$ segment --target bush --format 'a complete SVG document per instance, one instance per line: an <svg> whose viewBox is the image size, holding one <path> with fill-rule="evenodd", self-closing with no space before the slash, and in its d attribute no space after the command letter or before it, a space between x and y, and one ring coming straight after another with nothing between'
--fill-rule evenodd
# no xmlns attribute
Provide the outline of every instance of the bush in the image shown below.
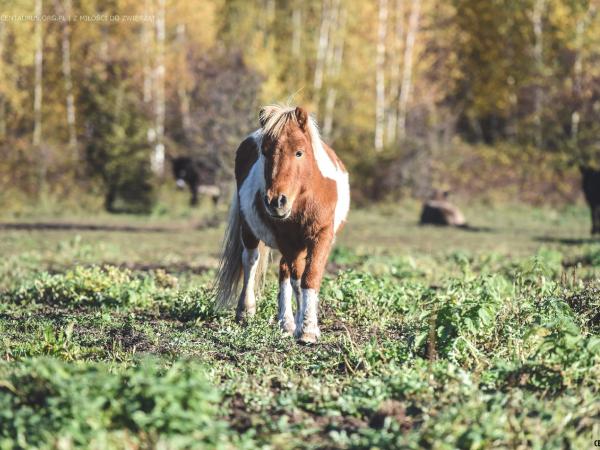
<svg viewBox="0 0 600 450"><path fill-rule="evenodd" d="M5 448L73 445L77 447L154 447L160 443L171 448L225 444L226 426L216 418L221 395L206 379L203 368L190 362L178 362L166 369L161 368L156 362L149 360L120 372L113 372L105 364L67 364L51 359L30 359L19 364L0 364L0 447Z"/></svg>

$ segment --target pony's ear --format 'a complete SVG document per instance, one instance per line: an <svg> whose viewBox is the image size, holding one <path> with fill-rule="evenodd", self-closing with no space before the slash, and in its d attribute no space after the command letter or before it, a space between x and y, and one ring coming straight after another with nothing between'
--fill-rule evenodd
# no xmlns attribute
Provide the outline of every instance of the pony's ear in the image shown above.
<svg viewBox="0 0 600 450"><path fill-rule="evenodd" d="M295 108L295 113L296 117L299 127L304 131L306 131L306 129L308 121L308 113L305 108L299 106Z"/></svg>

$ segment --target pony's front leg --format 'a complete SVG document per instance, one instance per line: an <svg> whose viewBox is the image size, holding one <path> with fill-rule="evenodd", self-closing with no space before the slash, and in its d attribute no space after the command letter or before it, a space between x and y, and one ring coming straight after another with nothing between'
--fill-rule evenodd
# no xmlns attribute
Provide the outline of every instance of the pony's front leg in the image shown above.
<svg viewBox="0 0 600 450"><path fill-rule="evenodd" d="M280 286L278 298L278 321L281 328L284 333L291 335L294 333L295 327L295 323L292 308L292 285L290 279L291 273L290 268L284 257L282 257L280 262L279 275L279 282Z"/></svg>
<svg viewBox="0 0 600 450"><path fill-rule="evenodd" d="M318 295L327 260L333 240L333 232L330 228L321 232L313 242L308 246L307 263L301 281L301 297L300 306L297 318L295 335L300 343L316 343L320 336L320 331L318 325Z"/></svg>

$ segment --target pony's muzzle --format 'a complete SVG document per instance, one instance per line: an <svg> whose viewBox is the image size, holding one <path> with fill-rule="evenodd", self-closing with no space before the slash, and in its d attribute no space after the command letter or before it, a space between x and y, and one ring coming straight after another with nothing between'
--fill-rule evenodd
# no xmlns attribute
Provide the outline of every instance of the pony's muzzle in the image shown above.
<svg viewBox="0 0 600 450"><path fill-rule="evenodd" d="M265 206L267 211L273 218L282 219L289 217L291 210L291 205L288 198L285 194L279 194L271 198L267 195L264 196Z"/></svg>

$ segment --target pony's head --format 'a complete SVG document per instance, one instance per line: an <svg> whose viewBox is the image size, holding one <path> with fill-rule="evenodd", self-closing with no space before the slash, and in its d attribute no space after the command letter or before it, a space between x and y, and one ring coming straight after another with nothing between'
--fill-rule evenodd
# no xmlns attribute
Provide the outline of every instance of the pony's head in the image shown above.
<svg viewBox="0 0 600 450"><path fill-rule="evenodd" d="M313 145L313 140L317 134L316 126L304 108L300 107L292 108L275 105L262 108L259 117L262 130L262 137L261 150L264 163L265 190L263 199L268 214L275 219L284 220L291 216L294 203L300 194L308 188L312 178L312 174L315 169L315 159Z"/></svg>

